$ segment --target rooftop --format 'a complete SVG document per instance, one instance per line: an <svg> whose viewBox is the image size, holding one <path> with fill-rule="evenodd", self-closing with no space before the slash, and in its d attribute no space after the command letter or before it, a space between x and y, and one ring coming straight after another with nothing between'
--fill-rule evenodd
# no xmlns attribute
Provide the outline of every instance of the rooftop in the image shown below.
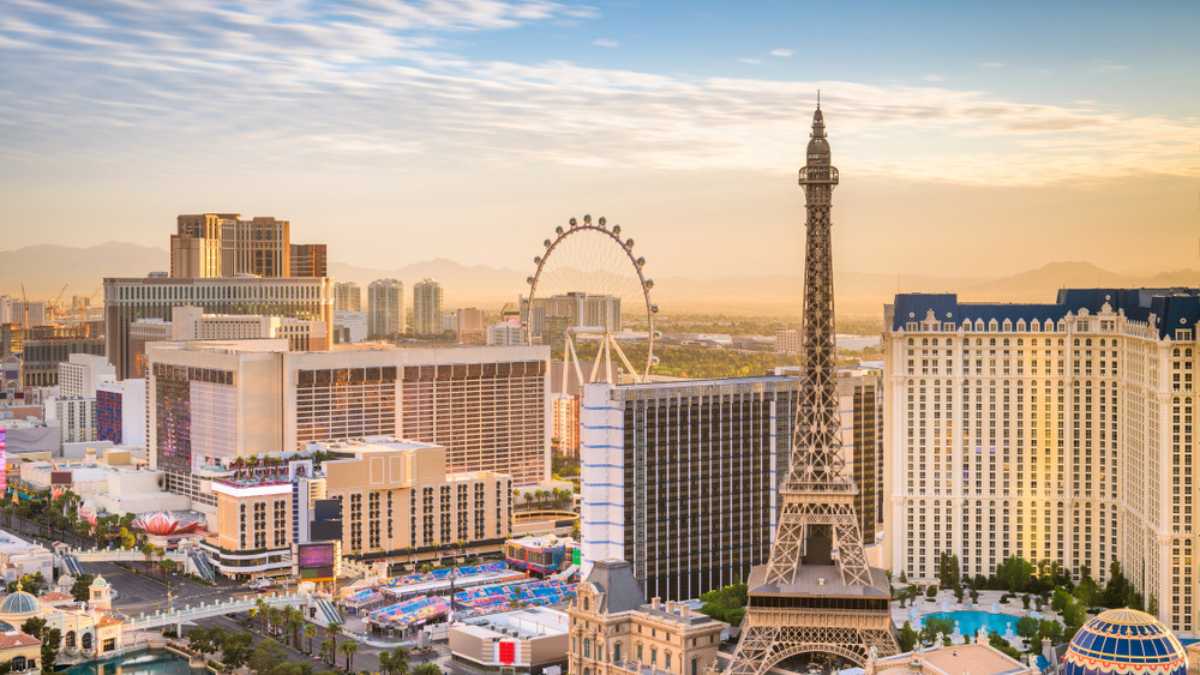
<svg viewBox="0 0 1200 675"><path fill-rule="evenodd" d="M350 439L318 443L311 443L306 447L306 451L324 451L341 453L365 454L436 448L440 448L440 445L421 442L390 436L372 436L362 438Z"/></svg>
<svg viewBox="0 0 1200 675"><path fill-rule="evenodd" d="M1029 668L988 645L974 644L950 646L906 653L877 660L877 665L918 662L922 665L919 670L915 668L903 672L914 672L953 675L968 673L975 675L1013 675L1032 672Z"/></svg>
<svg viewBox="0 0 1200 675"><path fill-rule="evenodd" d="M1098 314L1106 307L1134 321L1149 322L1151 316L1155 316L1160 339L1176 328L1193 328L1200 319L1200 288L1169 287L1159 288L1060 289L1054 303L994 303L960 302L954 293L910 293L895 295L892 330L902 330L908 321L924 321L931 311L938 321L961 325L965 321L1000 321L1058 321L1069 314L1078 315L1084 310L1091 315Z"/></svg>
<svg viewBox="0 0 1200 675"><path fill-rule="evenodd" d="M469 620L464 623L482 633L494 633L525 640L540 637L566 634L569 626L569 618L567 614L558 610L541 607L533 607Z"/></svg>
<svg viewBox="0 0 1200 675"><path fill-rule="evenodd" d="M789 585L763 585L763 579L766 573L767 565L754 567L747 582L752 594L782 595L796 597L812 596L817 597L884 599L890 598L890 585L883 570L871 568L872 585L867 587L846 585L842 581L839 569L836 565L801 565L798 569L795 580Z"/></svg>
<svg viewBox="0 0 1200 675"><path fill-rule="evenodd" d="M0 633L0 650L23 646L41 646L41 641L36 638L19 631L13 630Z"/></svg>

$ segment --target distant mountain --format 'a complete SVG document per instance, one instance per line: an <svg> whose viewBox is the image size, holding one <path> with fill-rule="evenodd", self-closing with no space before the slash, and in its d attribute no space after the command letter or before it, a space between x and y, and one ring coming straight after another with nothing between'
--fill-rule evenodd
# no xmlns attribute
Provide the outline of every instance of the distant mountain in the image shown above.
<svg viewBox="0 0 1200 675"><path fill-rule="evenodd" d="M1173 270L1146 277L1119 274L1086 262L1057 262L999 279L839 272L835 280L838 314L879 317L883 306L898 292L957 292L963 300L1051 302L1060 287L1200 286L1200 270ZM104 276L139 276L169 269L169 253L160 248L110 241L93 247L38 245L0 253L0 293L19 296L22 282L30 299L54 298L66 283L65 297L94 294ZM653 298L663 312L751 314L799 317L804 283L798 269L796 275L747 275L722 278L656 277ZM524 280L530 271L459 263L442 257L391 269L371 268L333 262L329 272L337 279L355 281L365 286L377 278L396 278L404 282L409 300L413 283L427 277L442 282L446 307L476 306L493 311L528 291ZM585 273L575 268L556 271L555 288L603 292L633 285L629 278Z"/></svg>
<svg viewBox="0 0 1200 675"><path fill-rule="evenodd" d="M36 245L9 251L0 251L0 293L20 297L22 283L30 300L55 298L66 283L63 297L69 300L71 295L92 296L100 287L105 276L143 276L154 271L165 271L169 269L169 254L165 249L121 242L107 242L96 246L76 247L56 245ZM97 296L95 302L103 299Z"/></svg>

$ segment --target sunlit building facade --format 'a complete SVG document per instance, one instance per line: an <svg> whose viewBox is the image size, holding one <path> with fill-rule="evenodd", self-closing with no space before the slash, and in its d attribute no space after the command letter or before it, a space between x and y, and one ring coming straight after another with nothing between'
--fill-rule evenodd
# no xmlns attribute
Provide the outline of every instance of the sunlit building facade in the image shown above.
<svg viewBox="0 0 1200 675"><path fill-rule="evenodd" d="M1023 305L960 303L954 295L900 294L885 316L885 511L887 555L893 574L921 580L935 580L941 551L957 553L965 575L990 574L1006 556L1058 561L1078 578L1085 570L1103 583L1114 560L1173 630L1190 631L1197 629L1195 534L1195 415L1196 323L1200 316L1200 289L1073 289L1060 291L1056 303Z"/></svg>

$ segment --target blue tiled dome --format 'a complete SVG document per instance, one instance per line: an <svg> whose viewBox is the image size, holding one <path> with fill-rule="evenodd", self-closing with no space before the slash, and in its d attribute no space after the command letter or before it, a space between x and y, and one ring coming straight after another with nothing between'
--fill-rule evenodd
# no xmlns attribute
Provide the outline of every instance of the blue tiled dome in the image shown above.
<svg viewBox="0 0 1200 675"><path fill-rule="evenodd" d="M1187 658L1184 648L1172 633L1151 615L1133 609L1114 609L1105 612L1087 622L1073 637L1064 658L1063 674L1071 675L1187 675Z"/></svg>
<svg viewBox="0 0 1200 675"><path fill-rule="evenodd" d="M2 602L0 602L0 614L7 615L29 615L36 614L40 608L40 604L36 597L29 593L24 591L19 590L5 596Z"/></svg>

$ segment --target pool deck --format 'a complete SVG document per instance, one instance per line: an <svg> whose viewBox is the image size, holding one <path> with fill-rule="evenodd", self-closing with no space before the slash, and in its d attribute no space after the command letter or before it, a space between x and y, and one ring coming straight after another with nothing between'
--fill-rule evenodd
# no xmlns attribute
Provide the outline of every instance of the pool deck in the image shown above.
<svg viewBox="0 0 1200 675"><path fill-rule="evenodd" d="M1036 610L1036 605L1031 599L1030 610L1025 610L1019 595L1011 597L1006 605L998 602L1005 593L1001 591L979 591L979 603L971 603L968 594L962 604L956 602L953 591L940 591L935 600L930 600L922 596L903 608L894 600L891 605L891 618L898 629L906 622L912 622L917 629L912 610L915 606L915 617L916 621L928 615L944 612L967 611L979 611L1012 616L1018 618L1029 616ZM1062 623L1061 617L1047 605L1038 616L1043 619L1051 618ZM1023 640L1015 636L1010 642L1017 646L1023 646ZM963 641L968 642L975 637L963 635Z"/></svg>

